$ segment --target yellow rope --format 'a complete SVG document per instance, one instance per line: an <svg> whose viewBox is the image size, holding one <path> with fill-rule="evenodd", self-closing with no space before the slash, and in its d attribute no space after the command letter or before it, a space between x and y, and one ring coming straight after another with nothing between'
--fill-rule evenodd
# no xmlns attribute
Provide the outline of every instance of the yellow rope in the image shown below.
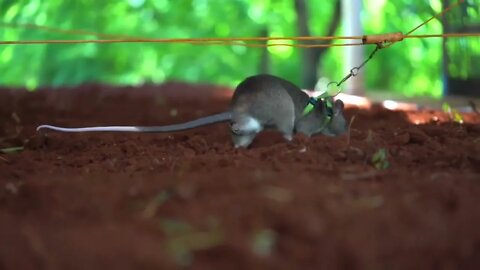
<svg viewBox="0 0 480 270"><path fill-rule="evenodd" d="M408 36L415 31L429 22L435 18L437 18L444 15L445 13L449 11L453 8L459 6L462 2L463 4L464 0L459 0L459 1L451 5L446 8L441 12L433 16L416 27L411 30L404 35L407 36Z"/></svg>
<svg viewBox="0 0 480 270"><path fill-rule="evenodd" d="M0 41L0 45L19 45L42 44L70 44L93 43L187 43L199 45L203 44L210 45L232 45L252 47L262 47L285 46L303 48L333 47L340 46L352 46L365 45L362 43L347 43L311 44L300 44L278 43L258 44L244 43L241 41L258 40L267 40L271 41L280 40L324 40L327 38L333 38L333 37L295 37L291 38L287 37L279 38L262 38L226 38L222 39L212 38L189 38L183 39L179 38L175 39L154 39L142 38L136 39L132 38L124 39L99 39L77 40L41 40L19 41ZM465 37L479 37L480 33L448 33L446 34L434 34L412 35L403 36L405 38L442 38ZM336 39L347 39L347 37L334 37ZM361 40L362 36L355 39Z"/></svg>
<svg viewBox="0 0 480 270"><path fill-rule="evenodd" d="M362 40L365 36L312 36L290 37L249 37L227 38L147 38L119 35L105 34L82 30L68 30L52 27L36 25L37 24L22 24L0 23L0 27L35 29L67 34L82 35L92 35L105 39L67 40L41 40L19 41L0 41L0 45L19 45L42 44L70 44L93 43L187 43L195 45L231 45L262 48L266 47L281 46L304 48L336 47L345 46L355 46L364 45L364 42L350 43L304 44L293 44L283 42L285 41L322 41L345 40ZM449 6L439 13L433 16L405 34L402 38L440 38L463 37L479 37L480 33L458 33L436 34L412 35L412 33L432 20L444 14L465 1L461 0ZM277 41L273 43L257 43L259 44L245 43L249 41ZM386 47L390 46L396 42L390 42ZM278 43L278 41L283 41L282 43Z"/></svg>
<svg viewBox="0 0 480 270"><path fill-rule="evenodd" d="M351 40L362 39L362 36L311 36L289 37L260 37L216 38L164 38L166 39L138 37L125 35L105 34L91 31L81 30L68 30L52 27L33 24L24 24L2 23L0 21L0 27L34 29L43 30L51 32L54 32L77 35L90 35L118 40L125 40L129 39L138 40L154 40L160 42L189 42L194 41L198 42L211 41L257 41L280 40L326 40L347 39Z"/></svg>
<svg viewBox="0 0 480 270"><path fill-rule="evenodd" d="M462 2L463 4L464 0L460 0L453 4L452 4L444 9L439 13L434 15L411 30L402 36L404 37L402 38L418 38L439 37L445 38L452 37L465 37L480 36L480 33L449 33L445 34L429 35L414 35L416 36L410 35L414 32L432 20L441 16L442 16L453 8L459 6ZM389 47L395 43L397 42L392 42L388 44L383 48Z"/></svg>
<svg viewBox="0 0 480 270"><path fill-rule="evenodd" d="M244 43L237 41L201 41L193 39L177 40L151 39L118 39L104 40L98 39L100 40L42 40L20 41L0 41L0 45L21 45L44 44L71 44L94 43L190 43L194 45L200 45L204 44L211 45L233 45L251 47L267 47L282 46L304 48L332 47L339 46L352 46L363 45L363 43L353 43L331 44L316 44L312 45L306 44L292 44L284 43L262 44L254 44Z"/></svg>
<svg viewBox="0 0 480 270"><path fill-rule="evenodd" d="M447 33L445 34L430 34L414 35L410 35L412 34L403 37L406 38L436 38L440 37L442 38L461 37L476 37L480 36L480 33Z"/></svg>

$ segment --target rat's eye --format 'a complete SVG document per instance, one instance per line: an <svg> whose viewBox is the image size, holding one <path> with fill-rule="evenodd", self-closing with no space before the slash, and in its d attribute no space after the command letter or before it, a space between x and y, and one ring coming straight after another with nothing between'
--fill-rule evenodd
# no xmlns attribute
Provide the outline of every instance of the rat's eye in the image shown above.
<svg viewBox="0 0 480 270"><path fill-rule="evenodd" d="M230 122L231 131L236 134L238 134L240 132L240 128L239 127L236 123Z"/></svg>

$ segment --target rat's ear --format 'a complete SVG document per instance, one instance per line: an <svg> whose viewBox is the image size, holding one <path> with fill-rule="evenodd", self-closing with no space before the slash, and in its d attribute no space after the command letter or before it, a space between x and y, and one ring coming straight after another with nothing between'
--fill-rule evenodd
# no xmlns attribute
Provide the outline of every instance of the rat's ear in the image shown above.
<svg viewBox="0 0 480 270"><path fill-rule="evenodd" d="M343 112L344 106L344 104L342 100L339 99L335 101L334 108L334 114L337 115Z"/></svg>
<svg viewBox="0 0 480 270"><path fill-rule="evenodd" d="M315 105L315 109L318 110L320 110L322 113L324 110L324 101L321 99L317 99L317 101Z"/></svg>

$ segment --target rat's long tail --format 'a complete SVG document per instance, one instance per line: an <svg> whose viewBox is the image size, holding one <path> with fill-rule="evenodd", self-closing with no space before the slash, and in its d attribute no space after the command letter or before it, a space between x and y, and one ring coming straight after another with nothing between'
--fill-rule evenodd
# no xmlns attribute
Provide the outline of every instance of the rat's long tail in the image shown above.
<svg viewBox="0 0 480 270"><path fill-rule="evenodd" d="M168 132L181 131L217 123L227 121L231 119L231 112L223 112L194 120L178 124L169 125L161 126L103 126L93 127L71 128L60 127L49 125L41 125L37 127L37 131L40 131L42 129L48 129L56 131L65 132Z"/></svg>

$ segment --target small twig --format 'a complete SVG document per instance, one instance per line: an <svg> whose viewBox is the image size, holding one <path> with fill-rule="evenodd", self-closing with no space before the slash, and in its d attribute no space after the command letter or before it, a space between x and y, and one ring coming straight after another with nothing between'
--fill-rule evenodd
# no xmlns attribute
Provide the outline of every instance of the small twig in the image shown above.
<svg viewBox="0 0 480 270"><path fill-rule="evenodd" d="M480 114L480 112L478 110L476 105L473 100L469 100L468 103L471 108L476 114Z"/></svg>
<svg viewBox="0 0 480 270"><path fill-rule="evenodd" d="M356 115L353 115L351 119L350 120L349 127L348 125L347 141L347 149L350 145L351 139L351 127L355 119Z"/></svg>
<svg viewBox="0 0 480 270"><path fill-rule="evenodd" d="M14 120L16 124L20 124L21 123L21 119L20 118L16 112L12 112L11 115L12 119Z"/></svg>
<svg viewBox="0 0 480 270"><path fill-rule="evenodd" d="M342 180L352 181L353 180L360 180L367 179L375 177L382 174L381 173L381 172L377 170L370 170L365 172L360 172L342 173L340 176Z"/></svg>
<svg viewBox="0 0 480 270"><path fill-rule="evenodd" d="M0 156L0 160L1 160L8 163L11 162L9 160L2 156Z"/></svg>
<svg viewBox="0 0 480 270"><path fill-rule="evenodd" d="M373 149L374 148L375 148L374 142L373 139L373 133L371 129L369 129L367 134L367 138L365 140L368 146Z"/></svg>
<svg viewBox="0 0 480 270"><path fill-rule="evenodd" d="M12 153L19 152L24 150L24 147L23 146L20 146L16 147L9 147L0 149L0 152L6 154Z"/></svg>
<svg viewBox="0 0 480 270"><path fill-rule="evenodd" d="M144 209L142 214L144 218L145 218L149 219L154 217L159 207L170 198L170 194L169 193L165 191L161 191L160 193L155 196L152 200L150 200Z"/></svg>
<svg viewBox="0 0 480 270"><path fill-rule="evenodd" d="M34 253L41 261L45 268L50 269L51 269L54 264L54 260L53 256L49 253L49 251L46 247L44 241L38 232L33 230L29 225L28 227L27 227L23 229L23 233L27 241L27 243Z"/></svg>

